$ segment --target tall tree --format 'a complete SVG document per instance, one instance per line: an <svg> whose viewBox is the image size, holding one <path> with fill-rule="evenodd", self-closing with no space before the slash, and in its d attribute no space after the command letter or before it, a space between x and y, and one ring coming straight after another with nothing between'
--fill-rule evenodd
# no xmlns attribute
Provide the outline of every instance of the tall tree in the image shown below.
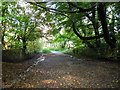
<svg viewBox="0 0 120 90"><path fill-rule="evenodd" d="M5 20L3 20L4 24L5 27L7 23L7 28L4 28L3 31L3 37L6 37L7 41L8 39L10 44L15 45L16 45L16 48L23 48L23 50L24 54L27 48L27 42L29 41L33 41L43 35L40 34L43 34L39 31L36 31L36 27L41 24L38 23L40 23L40 19L43 20L39 17L40 18L36 18L41 14L40 11L37 11L34 9L35 7L32 8L32 5L30 8L30 5L26 4L27 5L26 7L20 6L22 4L16 3L8 3L7 5L8 7L7 9L8 13L7 11L8 16L7 14L6 18L8 22L5 22ZM5 36L5 32L8 35L6 36ZM12 43L10 43L11 40ZM26 3L21 3L24 4Z"/></svg>
<svg viewBox="0 0 120 90"><path fill-rule="evenodd" d="M85 41L88 45L92 46L88 40L96 39L96 44L98 48L100 45L100 38L103 37L104 37L104 38L106 42L111 48L115 48L116 47L115 44L116 40L114 36L110 34L109 29L108 31L108 26L106 14L107 10L104 10L109 7L106 7L106 3L78 3L74 2L76 3L71 2L65 3L49 3L49 5L53 5L55 6L54 8L50 8L42 4L37 2L35 3L30 2L30 3L35 5L39 7L49 11L52 12L68 17L71 20L72 24L71 22L73 29L74 33L81 39ZM85 17L86 15L90 20L91 21L93 26L92 26L95 32L95 35L94 36L90 36L90 33L88 36L88 37L83 36L79 33L82 33L77 31L79 30L75 30L77 29L75 24L77 24L77 21L80 20L81 17ZM115 3L112 3L107 6L110 6ZM102 25L102 27L100 30L100 28L101 26L98 25ZM84 20L89 20L85 18L84 18ZM89 29L89 33L91 31ZM90 24L86 24L89 25L90 27ZM86 30L87 32L88 32L88 30ZM97 15L98 12L98 17ZM102 32L101 31L102 28ZM83 21L83 18L82 19Z"/></svg>

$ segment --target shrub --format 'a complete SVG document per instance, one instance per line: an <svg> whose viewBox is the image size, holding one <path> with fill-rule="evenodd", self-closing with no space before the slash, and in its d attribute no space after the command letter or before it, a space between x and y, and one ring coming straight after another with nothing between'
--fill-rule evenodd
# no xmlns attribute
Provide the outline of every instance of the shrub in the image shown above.
<svg viewBox="0 0 120 90"><path fill-rule="evenodd" d="M47 49L43 49L42 51L41 49L41 53L51 53L51 51Z"/></svg>
<svg viewBox="0 0 120 90"><path fill-rule="evenodd" d="M31 53L35 51L38 51L42 49L42 44L39 40L39 39L34 40L36 41L28 41L27 46L27 53Z"/></svg>
<svg viewBox="0 0 120 90"><path fill-rule="evenodd" d="M49 50L58 51L61 49L59 48L49 48Z"/></svg>
<svg viewBox="0 0 120 90"><path fill-rule="evenodd" d="M68 54L72 54L73 52L70 50L63 50L65 51L60 51L60 52Z"/></svg>
<svg viewBox="0 0 120 90"><path fill-rule="evenodd" d="M2 61L5 62L16 62L14 63L19 62L21 62L25 60L27 60L33 57L34 57L35 54L34 53L30 54L27 54L23 53L22 49L11 49L7 50L2 50Z"/></svg>

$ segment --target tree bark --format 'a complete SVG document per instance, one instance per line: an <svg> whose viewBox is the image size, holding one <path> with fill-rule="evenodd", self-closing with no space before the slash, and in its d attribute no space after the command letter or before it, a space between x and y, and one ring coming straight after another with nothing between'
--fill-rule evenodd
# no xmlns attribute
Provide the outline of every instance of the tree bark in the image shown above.
<svg viewBox="0 0 120 90"><path fill-rule="evenodd" d="M72 25L74 33L81 39L84 40L90 40L103 37L103 34L102 34L98 36L86 37L81 36L77 31L75 27L75 24L72 20Z"/></svg>
<svg viewBox="0 0 120 90"><path fill-rule="evenodd" d="M26 33L28 22L26 22L25 25L24 35L22 39L23 45L23 52L25 55L27 47L27 43L25 42L27 42L26 37Z"/></svg>
<svg viewBox="0 0 120 90"><path fill-rule="evenodd" d="M22 38L23 46L22 50L23 48L23 53L25 54L27 47L26 43L26 39L24 38Z"/></svg>
<svg viewBox="0 0 120 90"><path fill-rule="evenodd" d="M89 40L94 39L99 37L93 36L95 37L82 37L77 31L75 27L75 23L73 22L71 23L74 25L72 25L74 33L81 39L85 42L83 43L86 43L89 48L95 49L95 48L90 42L86 41Z"/></svg>
<svg viewBox="0 0 120 90"><path fill-rule="evenodd" d="M3 27L2 32L2 36L1 39L2 37L2 42L3 48L5 48L4 37L6 26L4 21L2 19L1 23ZM6 16L5 15L6 9L8 8L4 7L6 8L2 8L2 17Z"/></svg>
<svg viewBox="0 0 120 90"><path fill-rule="evenodd" d="M100 35L98 29L98 21L96 19L96 7L92 12L92 19L93 17L92 21L95 32L95 35L98 36ZM100 48L100 41L101 43L100 38L96 38L96 47L99 48Z"/></svg>
<svg viewBox="0 0 120 90"><path fill-rule="evenodd" d="M99 3L98 6L97 11L98 9L98 13L99 19L101 23L103 32L104 38L106 42L111 48L115 48L116 47L115 42L117 42L113 40L114 38L110 36L110 34L108 30L106 16L105 7L103 3ZM114 42L113 43L113 41L114 41Z"/></svg>

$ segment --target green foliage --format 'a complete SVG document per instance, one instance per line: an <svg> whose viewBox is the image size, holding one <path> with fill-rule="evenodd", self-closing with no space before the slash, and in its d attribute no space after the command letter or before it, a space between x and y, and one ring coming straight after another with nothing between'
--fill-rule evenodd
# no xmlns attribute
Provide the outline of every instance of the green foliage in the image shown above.
<svg viewBox="0 0 120 90"><path fill-rule="evenodd" d="M70 3L62 2L50 2L46 4L47 3L40 3L43 7L47 7L49 8L50 6L55 9L57 9L57 11L52 10L48 11L38 7L39 6L32 5L23 7L17 3L16 2L10 3L6 3L4 2L2 6L2 17L0 17L0 20L2 20L2 26L3 24L2 30L3 28L2 33L3 44L4 46L7 41L9 48L14 49L24 48L25 44L27 47L27 52L33 52L37 50L41 50L42 49L42 45L40 41L38 41L38 38L40 38L44 36L46 39L49 39L49 36L52 37L49 41L54 43L56 47L54 48L47 49L42 51L44 53L50 53L50 50L54 50L56 51L66 49L73 49L73 53L78 54L82 56L89 56L93 57L102 56L111 56L111 50L109 49L110 45L106 45L109 43L104 40L105 37L100 39L86 40L81 39L73 30L73 25L72 21L74 21L76 32L82 37L87 37L98 36L98 34L104 34L104 33L101 27L101 21L98 19L100 18L98 14L99 14L96 8L97 6L98 8L99 3L93 2L95 3L87 2L72 2L73 4L72 6ZM106 18L108 30L106 29L110 34L111 35L115 36L117 43L116 47L119 51L120 38L119 31L120 24L119 26L120 21L119 4L117 3L107 3L105 4L106 12ZM67 13L69 11L77 11L82 10L77 8L90 9L90 11L75 13ZM94 47L96 51L89 49L90 45ZM50 29L44 33L43 32L43 31L46 27ZM69 51L63 51L61 52L67 53L71 53L71 51L67 50ZM89 8L93 6L96 5L96 7L91 9ZM106 40L113 39L113 36ZM62 11L64 12L62 13L58 11ZM98 46L98 42L99 40L99 44ZM104 53L101 52L103 51Z"/></svg>
<svg viewBox="0 0 120 90"><path fill-rule="evenodd" d="M19 41L15 41L14 43L11 43L7 46L11 49L18 49L22 48L23 44L23 43Z"/></svg>
<svg viewBox="0 0 120 90"><path fill-rule="evenodd" d="M66 54L73 54L72 50L65 50L61 51L58 51Z"/></svg>
<svg viewBox="0 0 120 90"><path fill-rule="evenodd" d="M60 48L49 48L49 50L56 51L58 51L62 49Z"/></svg>
<svg viewBox="0 0 120 90"><path fill-rule="evenodd" d="M47 49L43 49L39 52L42 53L51 53L51 51Z"/></svg>
<svg viewBox="0 0 120 90"><path fill-rule="evenodd" d="M3 23L1 24L5 25L3 27L2 38L3 36L3 42L8 42L8 46L10 50L11 47L11 49L16 48L16 49L21 48L26 45L28 48L28 52L31 52L37 49L41 49L37 47L36 48L32 48L34 50L31 50L30 42L32 43L33 47L36 45L37 46L35 40L41 37L43 35L41 35L42 33L35 30L38 25L40 22L36 21L42 19L40 18L41 17L37 18L36 18L40 12L34 13L35 12L36 12L33 7L27 6L29 7L21 7L18 3L14 2L15 3L3 3L3 9L2 7L3 11L2 15ZM24 43L28 43L28 47L27 44ZM32 11L27 11L30 10ZM24 40L25 42L22 41ZM6 49L8 49L7 47Z"/></svg>
<svg viewBox="0 0 120 90"><path fill-rule="evenodd" d="M76 54L74 55L79 55L80 57L84 57L97 58L103 58L114 57L113 51L109 48L111 47L107 47L109 46L104 43L100 44L103 46L100 48L98 48L94 50L90 48L86 47L77 47L72 50L72 53ZM117 55L118 57L120 54L120 52L118 52ZM119 50L120 50L120 49L116 49Z"/></svg>
<svg viewBox="0 0 120 90"><path fill-rule="evenodd" d="M43 49L42 48L42 44L39 39L37 39L33 41L28 41L27 46L27 53L29 53Z"/></svg>
<svg viewBox="0 0 120 90"><path fill-rule="evenodd" d="M77 48L75 49L73 49L73 53L82 57L87 57L96 58L100 57L99 53L98 52L93 50L94 49L86 48L78 48L80 49ZM101 58L104 57L103 55Z"/></svg>

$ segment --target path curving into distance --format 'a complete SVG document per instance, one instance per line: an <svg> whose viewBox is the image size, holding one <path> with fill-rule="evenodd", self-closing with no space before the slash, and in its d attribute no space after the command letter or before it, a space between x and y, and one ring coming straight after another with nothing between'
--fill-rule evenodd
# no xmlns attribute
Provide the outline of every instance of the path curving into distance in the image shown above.
<svg viewBox="0 0 120 90"><path fill-rule="evenodd" d="M50 54L43 54L39 57L36 60L23 75L23 77L18 78L16 82L12 86L12 88L117 88L119 87L118 83L119 79L119 74L118 70L120 70L118 64L118 63L109 62L97 60L82 58L77 58L70 55L65 54L58 52L52 51L52 53Z"/></svg>

